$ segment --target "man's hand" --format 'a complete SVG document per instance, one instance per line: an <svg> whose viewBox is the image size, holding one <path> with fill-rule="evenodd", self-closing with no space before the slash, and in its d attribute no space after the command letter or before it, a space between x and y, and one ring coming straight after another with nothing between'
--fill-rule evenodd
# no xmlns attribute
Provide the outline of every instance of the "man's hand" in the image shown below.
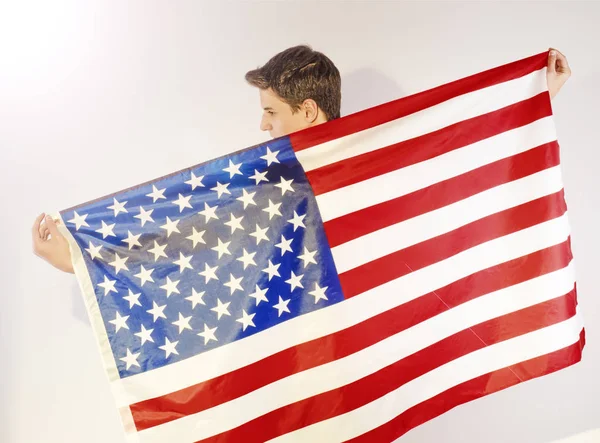
<svg viewBox="0 0 600 443"><path fill-rule="evenodd" d="M69 245L67 240L59 231L54 220L49 215L45 216L42 212L36 219L32 228L32 234L33 250L36 255L42 258L55 267L65 272L74 273L73 267L71 261L70 250Z"/></svg>
<svg viewBox="0 0 600 443"><path fill-rule="evenodd" d="M548 59L547 74L547 83L551 99L554 98L571 74L571 70L568 64L566 57L556 49L550 48Z"/></svg>

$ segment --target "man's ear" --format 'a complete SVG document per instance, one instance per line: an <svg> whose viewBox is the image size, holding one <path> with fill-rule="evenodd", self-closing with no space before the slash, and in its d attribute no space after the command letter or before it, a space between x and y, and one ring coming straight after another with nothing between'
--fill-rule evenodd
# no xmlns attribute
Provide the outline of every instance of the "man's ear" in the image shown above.
<svg viewBox="0 0 600 443"><path fill-rule="evenodd" d="M301 110L304 116L308 123L314 123L317 118L318 118L320 110L317 104L314 100L310 99L306 99L301 106Z"/></svg>

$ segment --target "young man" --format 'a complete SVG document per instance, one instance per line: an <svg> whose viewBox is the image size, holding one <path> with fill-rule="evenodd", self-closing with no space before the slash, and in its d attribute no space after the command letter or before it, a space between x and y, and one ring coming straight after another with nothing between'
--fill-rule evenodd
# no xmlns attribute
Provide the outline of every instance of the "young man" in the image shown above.
<svg viewBox="0 0 600 443"><path fill-rule="evenodd" d="M245 77L249 84L258 88L263 114L259 129L270 132L271 137L275 138L335 119L340 117L341 97L341 78L338 69L328 57L305 46L295 46L276 55L260 68L248 72Z"/></svg>
<svg viewBox="0 0 600 443"><path fill-rule="evenodd" d="M269 60L265 65L246 74L248 83L258 88L263 114L260 125L261 130L270 132L271 137L275 138L314 126L340 117L341 97L341 80L339 71L329 58L307 46L295 46L279 53ZM73 273L68 242L58 230L54 221L48 216L42 214L37 217L32 228L33 252L61 271ZM563 54L551 48L548 60L547 79L550 97L554 98L571 74L567 60Z"/></svg>

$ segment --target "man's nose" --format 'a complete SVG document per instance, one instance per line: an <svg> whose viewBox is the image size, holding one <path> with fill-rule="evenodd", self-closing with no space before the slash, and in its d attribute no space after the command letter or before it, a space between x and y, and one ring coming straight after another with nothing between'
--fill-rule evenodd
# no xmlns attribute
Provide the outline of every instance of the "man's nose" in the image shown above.
<svg viewBox="0 0 600 443"><path fill-rule="evenodd" d="M270 131L273 129L271 124L263 117L261 120L260 127L261 130L264 131Z"/></svg>

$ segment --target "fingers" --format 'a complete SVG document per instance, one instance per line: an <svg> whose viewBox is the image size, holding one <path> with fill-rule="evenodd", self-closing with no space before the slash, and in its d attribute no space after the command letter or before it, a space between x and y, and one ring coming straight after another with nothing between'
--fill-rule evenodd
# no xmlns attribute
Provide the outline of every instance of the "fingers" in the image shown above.
<svg viewBox="0 0 600 443"><path fill-rule="evenodd" d="M40 238L44 238L44 233L47 228L47 224L45 222L45 216L44 219L39 225L38 230L39 236Z"/></svg>
<svg viewBox="0 0 600 443"><path fill-rule="evenodd" d="M47 241L50 234L50 230L49 229L45 224L42 229L43 229L42 233L41 234L41 239L45 241Z"/></svg>
<svg viewBox="0 0 600 443"><path fill-rule="evenodd" d="M548 67L548 73L565 73L570 74L570 68L567 59L564 54L554 48L549 48Z"/></svg>
<svg viewBox="0 0 600 443"><path fill-rule="evenodd" d="M549 74L552 74L556 72L557 51L551 48L550 49L548 59L548 61L547 70Z"/></svg>
<svg viewBox="0 0 600 443"><path fill-rule="evenodd" d="M49 214L47 217L46 215L46 225L49 230L50 234L53 238L57 238L61 235L57 228L56 223Z"/></svg>
<svg viewBox="0 0 600 443"><path fill-rule="evenodd" d="M568 64L567 58L564 55L557 51L557 68L559 72L566 73L570 73L570 68Z"/></svg>
<svg viewBox="0 0 600 443"><path fill-rule="evenodd" d="M45 216L44 212L36 218L32 227L32 237L34 240L39 239L41 238L40 227L41 227L41 223Z"/></svg>

